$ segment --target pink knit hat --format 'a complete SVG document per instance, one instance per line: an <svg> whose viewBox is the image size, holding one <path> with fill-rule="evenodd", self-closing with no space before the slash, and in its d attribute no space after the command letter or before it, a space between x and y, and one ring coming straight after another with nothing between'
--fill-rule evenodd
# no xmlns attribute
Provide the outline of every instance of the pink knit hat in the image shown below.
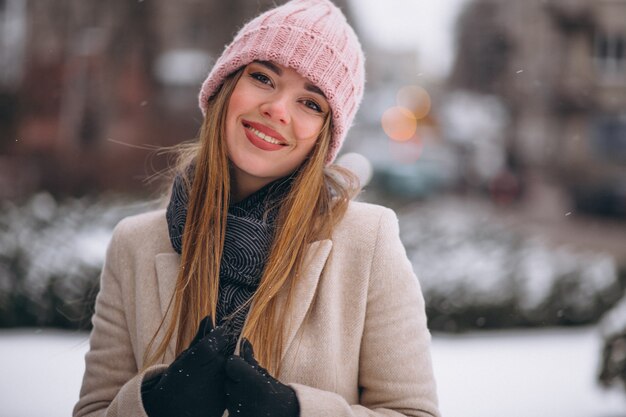
<svg viewBox="0 0 626 417"><path fill-rule="evenodd" d="M229 74L254 61L272 61L286 67L292 68L320 88L325 95L332 110L332 137L326 163L330 164L335 158L351 125L362 98L365 80L364 55L360 44L353 30L348 24L342 12L330 0L292 0L285 4L265 12L249 22L241 29L216 62L202 86L199 96L199 104L203 114L206 113L208 100L218 89Z"/></svg>

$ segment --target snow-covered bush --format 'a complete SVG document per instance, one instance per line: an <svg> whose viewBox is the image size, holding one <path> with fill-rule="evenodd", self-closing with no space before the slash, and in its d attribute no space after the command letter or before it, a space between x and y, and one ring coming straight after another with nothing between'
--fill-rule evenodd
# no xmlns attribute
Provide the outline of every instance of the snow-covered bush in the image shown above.
<svg viewBox="0 0 626 417"><path fill-rule="evenodd" d="M603 344L600 368L598 378L602 385L606 387L613 385L619 385L626 390L626 296L620 300L618 304L609 311L602 317L599 327L603 340Z"/></svg>
<svg viewBox="0 0 626 417"><path fill-rule="evenodd" d="M523 237L495 222L484 207L467 204L459 207L458 199L450 203L430 202L398 209L402 237L423 289L431 328L435 330L456 331L474 328L594 323L621 296L614 260L606 255L575 252L566 248L551 248L539 240ZM18 206L8 202L2 204L0 214L0 327L25 326L88 327L98 286L98 279L108 242L114 225L123 217L154 208L157 203L131 202L119 198L75 199L58 202L46 193L33 196L26 204Z"/></svg>
<svg viewBox="0 0 626 417"><path fill-rule="evenodd" d="M132 203L119 199L69 199L59 203L47 193L35 194L26 204L19 206L9 202L2 203L0 215L0 327L17 326L50 326L75 328L88 326L93 307L93 302L98 289L98 278L113 227L122 217L145 210L150 204L142 203Z"/></svg>
<svg viewBox="0 0 626 417"><path fill-rule="evenodd" d="M578 252L566 247L551 247L537 238L523 236L494 221L484 206L468 204L461 205L456 201L448 203L428 203L399 210L402 239L421 283L426 301L431 329L457 331L470 328L484 328L581 324L594 322L617 301L622 290L618 278L616 263L612 257L604 254Z"/></svg>

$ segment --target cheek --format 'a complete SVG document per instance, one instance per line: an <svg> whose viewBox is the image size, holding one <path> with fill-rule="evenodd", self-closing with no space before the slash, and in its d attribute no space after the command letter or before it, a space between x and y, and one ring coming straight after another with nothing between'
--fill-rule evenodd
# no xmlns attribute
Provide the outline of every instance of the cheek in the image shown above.
<svg viewBox="0 0 626 417"><path fill-rule="evenodd" d="M227 120L230 121L236 118L246 106L245 99L245 94L240 94L237 88L235 88L232 93L227 107Z"/></svg>
<svg viewBox="0 0 626 417"><path fill-rule="evenodd" d="M317 139L320 133L323 126L323 121L319 118L309 118L301 121L296 130L296 134L297 138L304 142L311 145L308 147L311 147Z"/></svg>
<svg viewBox="0 0 626 417"><path fill-rule="evenodd" d="M313 153L319 135L317 133L312 139L308 139L300 142L300 145L296 149L295 155L297 155L295 159L297 160L297 165L301 164L308 157Z"/></svg>
<svg viewBox="0 0 626 417"><path fill-rule="evenodd" d="M308 156L313 150L315 146L315 144L317 140L317 135L314 139L307 141L305 145L302 147L304 148L302 153L306 156Z"/></svg>
<svg viewBox="0 0 626 417"><path fill-rule="evenodd" d="M298 145L297 150L298 155L304 159L312 152L319 137L324 124L324 119L320 117L312 116L306 113L305 117L300 118L294 128L294 132L296 136Z"/></svg>
<svg viewBox="0 0 626 417"><path fill-rule="evenodd" d="M239 119L247 107L246 95L241 93L240 89L236 87L230 97L227 107L225 131L226 135L225 139L227 145L234 140L234 136L239 124Z"/></svg>

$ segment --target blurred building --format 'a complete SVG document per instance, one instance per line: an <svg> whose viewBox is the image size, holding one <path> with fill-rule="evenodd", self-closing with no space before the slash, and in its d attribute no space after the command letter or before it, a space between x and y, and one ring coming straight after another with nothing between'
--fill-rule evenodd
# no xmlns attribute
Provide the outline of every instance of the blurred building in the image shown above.
<svg viewBox="0 0 626 417"><path fill-rule="evenodd" d="M457 37L457 56L449 87L501 98L508 112L510 121L503 134L508 169L521 178L549 178L568 192L579 209L606 214L626 215L626 0L547 0L527 2L508 0L475 0L468 4L459 21Z"/></svg>
<svg viewBox="0 0 626 417"><path fill-rule="evenodd" d="M251 0L155 0L143 1L109 0L105 2L93 0L0 0L0 198L20 198L36 190L45 189L54 193L78 195L106 190L130 191L144 189L143 179L165 166L166 158L152 157L148 148L172 145L196 137L201 121L201 114L197 107L197 91L213 62L243 23L260 12L285 1ZM336 4L352 19L346 0L336 0Z"/></svg>

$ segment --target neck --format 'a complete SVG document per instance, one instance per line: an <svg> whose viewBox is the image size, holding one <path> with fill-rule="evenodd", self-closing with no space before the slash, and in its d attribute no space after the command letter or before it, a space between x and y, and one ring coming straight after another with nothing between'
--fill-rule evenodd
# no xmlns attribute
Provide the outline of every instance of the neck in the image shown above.
<svg viewBox="0 0 626 417"><path fill-rule="evenodd" d="M260 178L248 176L243 173L231 171L231 203L238 203L256 192L274 180L271 178Z"/></svg>

